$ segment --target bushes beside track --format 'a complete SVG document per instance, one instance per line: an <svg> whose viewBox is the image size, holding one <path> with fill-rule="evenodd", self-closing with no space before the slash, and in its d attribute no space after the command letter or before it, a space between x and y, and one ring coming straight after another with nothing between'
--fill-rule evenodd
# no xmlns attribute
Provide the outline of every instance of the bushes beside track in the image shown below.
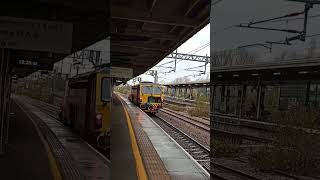
<svg viewBox="0 0 320 180"><path fill-rule="evenodd" d="M274 128L274 142L271 144L251 154L249 158L250 163L261 170L267 171L278 170L298 175L310 176L313 177L320 176L320 135L319 133L312 133L312 129L319 129L319 125L320 113L318 109L307 108L305 107L301 107L292 109L286 112L275 112L272 114L272 118L279 126Z"/></svg>
<svg viewBox="0 0 320 180"><path fill-rule="evenodd" d="M203 117L209 117L210 110L210 106L207 104L203 102L208 102L208 98L204 96L200 96L196 99L195 106L191 108L188 110L188 114L192 115L190 116Z"/></svg>

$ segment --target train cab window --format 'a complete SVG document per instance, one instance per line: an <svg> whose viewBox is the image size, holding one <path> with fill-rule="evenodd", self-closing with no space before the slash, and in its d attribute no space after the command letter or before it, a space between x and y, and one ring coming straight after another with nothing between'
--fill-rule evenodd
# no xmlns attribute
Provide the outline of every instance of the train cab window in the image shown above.
<svg viewBox="0 0 320 180"><path fill-rule="evenodd" d="M102 81L101 97L101 100L104 101L108 102L111 101L111 96L112 98L111 91L112 93L111 87L112 89L111 84L111 79L107 78L103 78Z"/></svg>
<svg viewBox="0 0 320 180"><path fill-rule="evenodd" d="M161 94L162 92L160 87L153 87L153 94Z"/></svg>
<svg viewBox="0 0 320 180"><path fill-rule="evenodd" d="M145 94L151 94L152 92L152 86L143 86L142 89L142 93Z"/></svg>
<svg viewBox="0 0 320 180"><path fill-rule="evenodd" d="M142 89L142 93L145 94L161 94L162 91L161 91L160 87L154 86L143 86Z"/></svg>

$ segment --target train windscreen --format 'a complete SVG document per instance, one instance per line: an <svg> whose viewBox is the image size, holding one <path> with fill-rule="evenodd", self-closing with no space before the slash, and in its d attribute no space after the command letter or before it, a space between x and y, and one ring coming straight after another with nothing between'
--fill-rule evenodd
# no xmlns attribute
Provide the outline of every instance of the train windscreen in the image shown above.
<svg viewBox="0 0 320 180"><path fill-rule="evenodd" d="M143 86L142 89L142 93L145 94L161 94L162 92L160 88L156 86Z"/></svg>

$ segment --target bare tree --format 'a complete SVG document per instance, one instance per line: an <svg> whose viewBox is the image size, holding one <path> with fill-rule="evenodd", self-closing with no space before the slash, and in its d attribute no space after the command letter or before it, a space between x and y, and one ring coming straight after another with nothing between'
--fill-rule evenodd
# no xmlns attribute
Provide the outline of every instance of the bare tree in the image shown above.
<svg viewBox="0 0 320 180"><path fill-rule="evenodd" d="M191 80L187 77L180 77L175 79L171 82L174 84L184 83L191 82Z"/></svg>
<svg viewBox="0 0 320 180"><path fill-rule="evenodd" d="M218 67L219 66L229 66L243 64L252 64L256 62L256 60L257 56L255 54L251 53L244 49L230 49L232 50L227 50L219 52L213 54L213 62L214 66Z"/></svg>
<svg viewBox="0 0 320 180"><path fill-rule="evenodd" d="M213 62L214 66L224 66L231 65L233 64L234 54L233 50L223 50L225 51L221 51L219 52L213 53Z"/></svg>
<svg viewBox="0 0 320 180"><path fill-rule="evenodd" d="M236 60L234 64L254 64L256 61L257 56L255 54L251 53L244 49L239 49L237 52L236 56Z"/></svg>
<svg viewBox="0 0 320 180"><path fill-rule="evenodd" d="M282 51L277 59L282 60L280 61L285 60L286 60L287 56L288 56L288 52L286 51Z"/></svg>

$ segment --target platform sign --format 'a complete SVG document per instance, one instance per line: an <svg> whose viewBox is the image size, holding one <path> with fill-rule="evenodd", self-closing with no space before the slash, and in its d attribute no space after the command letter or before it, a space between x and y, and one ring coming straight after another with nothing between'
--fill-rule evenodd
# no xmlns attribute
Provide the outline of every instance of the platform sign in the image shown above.
<svg viewBox="0 0 320 180"><path fill-rule="evenodd" d="M131 68L114 67L111 67L111 72L110 72L112 77L124 78L131 79L133 76L133 69Z"/></svg>
<svg viewBox="0 0 320 180"><path fill-rule="evenodd" d="M0 48L5 48L22 50L43 51L57 53L70 53L72 46L72 38L73 24L69 23L50 21L28 19L8 17L0 17Z"/></svg>
<svg viewBox="0 0 320 180"><path fill-rule="evenodd" d="M17 64L21 65L32 66L37 66L38 64L38 62L37 61L25 60L19 60L19 63Z"/></svg>

